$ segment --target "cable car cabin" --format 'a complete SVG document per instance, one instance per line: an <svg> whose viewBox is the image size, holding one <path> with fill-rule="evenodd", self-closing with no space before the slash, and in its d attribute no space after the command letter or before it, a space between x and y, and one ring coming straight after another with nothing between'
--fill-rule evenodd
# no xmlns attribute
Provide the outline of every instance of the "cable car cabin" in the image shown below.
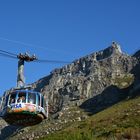
<svg viewBox="0 0 140 140"><path fill-rule="evenodd" d="M30 90L15 90L11 91L2 98L1 105L1 115L4 120L8 123L12 125L16 125L25 126L33 125L39 123L44 119L46 119L47 115L47 114L44 108L45 108L45 105L44 98L41 93Z"/></svg>

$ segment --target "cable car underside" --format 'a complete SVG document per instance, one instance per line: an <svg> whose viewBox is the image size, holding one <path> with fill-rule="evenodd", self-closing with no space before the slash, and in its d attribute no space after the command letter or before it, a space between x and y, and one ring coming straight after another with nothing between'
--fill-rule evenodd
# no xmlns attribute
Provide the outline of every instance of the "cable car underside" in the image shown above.
<svg viewBox="0 0 140 140"><path fill-rule="evenodd" d="M22 113L10 113L12 114L8 113L2 118L7 122L7 123L11 125L24 126L29 126L37 124L41 122L43 122L41 121L45 118L44 117L42 114L38 114L30 113L20 112Z"/></svg>

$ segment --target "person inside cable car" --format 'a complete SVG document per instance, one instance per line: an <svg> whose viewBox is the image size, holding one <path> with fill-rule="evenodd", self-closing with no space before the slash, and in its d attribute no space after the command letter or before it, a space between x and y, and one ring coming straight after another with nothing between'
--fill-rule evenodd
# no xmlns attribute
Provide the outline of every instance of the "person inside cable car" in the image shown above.
<svg viewBox="0 0 140 140"><path fill-rule="evenodd" d="M21 99L24 104L26 101L26 100L25 96L22 96Z"/></svg>
<svg viewBox="0 0 140 140"><path fill-rule="evenodd" d="M26 102L25 97L26 96L22 96L18 98L17 102L19 103L23 102L21 103L25 103Z"/></svg>
<svg viewBox="0 0 140 140"><path fill-rule="evenodd" d="M15 103L16 99L16 93L13 93L10 97L9 105L10 104Z"/></svg>
<svg viewBox="0 0 140 140"><path fill-rule="evenodd" d="M24 92L20 92L19 91L18 96L17 102L20 103L22 102L23 103L27 102L26 101L26 93Z"/></svg>
<svg viewBox="0 0 140 140"><path fill-rule="evenodd" d="M11 98L9 103L11 103L9 104L15 103L15 99L13 98Z"/></svg>

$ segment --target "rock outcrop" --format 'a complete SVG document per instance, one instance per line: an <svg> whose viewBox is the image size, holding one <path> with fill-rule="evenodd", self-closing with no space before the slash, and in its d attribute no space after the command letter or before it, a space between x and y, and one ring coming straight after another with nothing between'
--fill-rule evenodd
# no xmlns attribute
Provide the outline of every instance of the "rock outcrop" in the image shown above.
<svg viewBox="0 0 140 140"><path fill-rule="evenodd" d="M135 80L135 76L133 72L132 71L139 63L139 53L137 53L133 56L130 56L122 52L120 47L117 43L113 42L111 46L101 51L97 52L91 54L74 61L72 63L65 66L59 69L56 69L52 71L50 75L39 80L32 85L36 89L34 90L40 91L44 94L45 98L48 98L49 100L50 109L50 113L55 113L59 111L65 106L75 105L79 106L87 100L96 96L100 94L107 88L112 85L117 87L120 89L126 88L130 86L134 81ZM113 102L116 97L115 96L115 95L111 99ZM116 88L114 88L114 93L116 92Z"/></svg>

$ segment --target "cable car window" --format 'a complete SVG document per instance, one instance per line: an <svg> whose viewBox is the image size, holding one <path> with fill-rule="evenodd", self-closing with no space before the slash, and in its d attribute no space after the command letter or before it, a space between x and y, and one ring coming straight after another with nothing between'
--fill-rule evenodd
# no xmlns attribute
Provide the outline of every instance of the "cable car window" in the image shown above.
<svg viewBox="0 0 140 140"><path fill-rule="evenodd" d="M6 96L5 105L3 106L7 106L8 105L9 95Z"/></svg>
<svg viewBox="0 0 140 140"><path fill-rule="evenodd" d="M15 103L16 99L16 93L12 93L10 97L9 105L10 104Z"/></svg>
<svg viewBox="0 0 140 140"><path fill-rule="evenodd" d="M32 104L36 104L36 93L28 93L28 102Z"/></svg>
<svg viewBox="0 0 140 140"><path fill-rule="evenodd" d="M26 92L19 92L18 94L18 98L17 102L20 103L25 103L26 101Z"/></svg>
<svg viewBox="0 0 140 140"><path fill-rule="evenodd" d="M38 100L38 104L40 107L40 94L39 93L37 94Z"/></svg>
<svg viewBox="0 0 140 140"><path fill-rule="evenodd" d="M45 97L41 96L41 107L44 107L44 98Z"/></svg>

